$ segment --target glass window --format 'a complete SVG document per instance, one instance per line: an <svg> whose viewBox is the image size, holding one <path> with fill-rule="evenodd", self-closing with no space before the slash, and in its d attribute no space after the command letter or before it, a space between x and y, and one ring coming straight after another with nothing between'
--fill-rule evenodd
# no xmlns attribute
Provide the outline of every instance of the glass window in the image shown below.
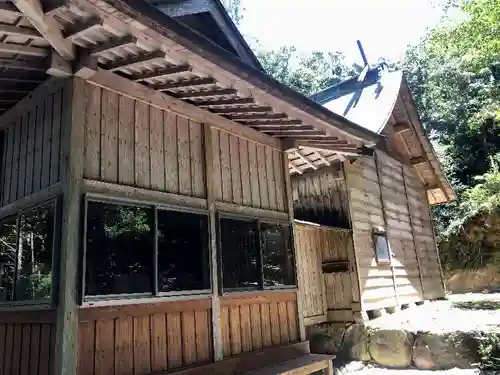
<svg viewBox="0 0 500 375"><path fill-rule="evenodd" d="M87 211L86 267L85 288L86 295L106 295L144 293L152 293L154 241L154 210L150 208L95 202L88 202Z"/></svg>
<svg viewBox="0 0 500 375"><path fill-rule="evenodd" d="M54 238L54 206L44 206L30 211L21 215L20 222L19 250L16 269L17 273L15 295L15 300L33 300L50 299L52 286L52 257Z"/></svg>
<svg viewBox="0 0 500 375"><path fill-rule="evenodd" d="M15 297L13 292L15 281L15 272L17 253L17 217L12 217L4 220L0 225L0 301L11 301Z"/></svg>
<svg viewBox="0 0 500 375"><path fill-rule="evenodd" d="M210 289L208 241L208 216L204 215L182 212L158 210L157 214L158 226L158 291L162 292L198 290Z"/></svg>
<svg viewBox="0 0 500 375"><path fill-rule="evenodd" d="M374 236L375 247L376 253L376 257L378 262L390 262L391 258L390 257L390 252L388 240L385 234L379 234L375 233Z"/></svg>
<svg viewBox="0 0 500 375"><path fill-rule="evenodd" d="M291 235L291 230L289 226L266 223L260 223L260 229L261 243L262 249L264 286L286 286L295 285L295 279L293 261L293 256Z"/></svg>
<svg viewBox="0 0 500 375"><path fill-rule="evenodd" d="M54 234L55 202L44 206L25 211L19 216L6 219L0 224L0 301L38 301L51 299L53 279L52 270L52 263L54 244Z"/></svg>
<svg viewBox="0 0 500 375"><path fill-rule="evenodd" d="M224 218L220 218L220 238L222 261L222 283L224 289L249 288L257 288L261 285L260 256L260 251L258 243L257 221L247 221Z"/></svg>

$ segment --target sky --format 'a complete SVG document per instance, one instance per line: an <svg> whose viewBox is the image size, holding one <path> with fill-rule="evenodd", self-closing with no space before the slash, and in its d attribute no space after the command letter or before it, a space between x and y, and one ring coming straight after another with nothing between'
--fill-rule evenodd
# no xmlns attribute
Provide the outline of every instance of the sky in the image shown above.
<svg viewBox="0 0 500 375"><path fill-rule="evenodd" d="M375 63L382 56L394 61L402 59L407 45L416 43L424 35L426 28L436 26L442 14L441 8L436 6L437 0L240 0L243 11L243 19L239 27L242 33L251 45L255 45L256 39L264 48L273 49L285 45L293 45L300 51L306 53L314 50L325 51L340 51L352 62L362 63L355 41L360 38L369 61Z"/></svg>

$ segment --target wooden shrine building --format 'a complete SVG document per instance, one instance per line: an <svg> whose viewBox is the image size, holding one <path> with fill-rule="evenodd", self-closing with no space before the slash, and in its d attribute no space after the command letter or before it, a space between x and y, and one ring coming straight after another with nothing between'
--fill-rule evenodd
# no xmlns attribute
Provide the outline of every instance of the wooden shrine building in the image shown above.
<svg viewBox="0 0 500 375"><path fill-rule="evenodd" d="M384 308L392 312L396 307L444 297L444 286L429 208L429 205L445 203L455 199L454 193L444 174L421 124L407 84L401 71L389 72L384 64L366 70L363 78L353 78L313 95L313 99L327 108L366 129L385 136L373 154L366 156L339 154L322 145L309 146L301 142L297 148L288 150L295 218L306 222L296 224L296 253L301 262L299 268L299 289L307 290L303 309L306 325L325 322L349 322L366 317L368 312L377 317Z"/></svg>
<svg viewBox="0 0 500 375"><path fill-rule="evenodd" d="M289 169L304 170L292 156L303 146L327 151L320 158L367 156L385 139L383 135L359 125L269 78L216 0L165 1L150 3L140 0L0 0L0 375L107 375L179 373L186 374L233 374L255 370L274 361L306 373L320 370L331 375L331 358L310 355L305 333L301 283L301 256L294 252L294 207ZM310 165L318 164L314 157L298 155Z"/></svg>

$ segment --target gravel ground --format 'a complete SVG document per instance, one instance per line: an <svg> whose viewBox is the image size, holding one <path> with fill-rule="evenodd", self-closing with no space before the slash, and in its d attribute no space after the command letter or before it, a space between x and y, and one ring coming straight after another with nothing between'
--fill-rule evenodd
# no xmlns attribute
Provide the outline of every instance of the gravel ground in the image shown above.
<svg viewBox="0 0 500 375"><path fill-rule="evenodd" d="M477 375L482 374L480 370L472 369L454 369L437 371L410 369L404 369L398 370L381 368L370 366L364 366L358 362L352 362L345 367L337 369L335 375L346 375L350 374L359 375L425 375Z"/></svg>
<svg viewBox="0 0 500 375"><path fill-rule="evenodd" d="M368 325L375 328L398 329L402 328L412 332L422 331L426 331L434 333L447 333L459 331L466 332L477 330L487 331L496 330L500 330L500 293L484 294L474 294L470 294L450 295L446 301L441 301L427 302L421 306L416 306L409 309L399 311L393 314L388 314L379 318L369 321ZM485 301L490 303L489 309L463 309L456 306L457 303L471 302L476 302Z"/></svg>

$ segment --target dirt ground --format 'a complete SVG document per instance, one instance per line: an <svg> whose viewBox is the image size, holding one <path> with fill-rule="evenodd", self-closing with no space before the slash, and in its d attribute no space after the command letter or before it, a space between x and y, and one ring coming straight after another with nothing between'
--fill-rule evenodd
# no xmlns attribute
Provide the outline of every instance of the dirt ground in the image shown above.
<svg viewBox="0 0 500 375"><path fill-rule="evenodd" d="M386 315L368 322L368 325L375 328L383 328L392 329L403 328L411 332L424 331L435 333L447 333L459 331L466 332L478 330L485 331L500 330L500 293L485 294L479 293L463 294L449 295L447 301L441 301L427 302L421 306L417 306L391 314Z"/></svg>
<svg viewBox="0 0 500 375"><path fill-rule="evenodd" d="M480 370L470 369L455 369L436 371L430 371L411 369L393 370L395 369L387 369L370 366L365 366L361 363L357 362L353 362L345 367L336 370L335 375L347 375L351 374L358 375L477 375L482 374Z"/></svg>

